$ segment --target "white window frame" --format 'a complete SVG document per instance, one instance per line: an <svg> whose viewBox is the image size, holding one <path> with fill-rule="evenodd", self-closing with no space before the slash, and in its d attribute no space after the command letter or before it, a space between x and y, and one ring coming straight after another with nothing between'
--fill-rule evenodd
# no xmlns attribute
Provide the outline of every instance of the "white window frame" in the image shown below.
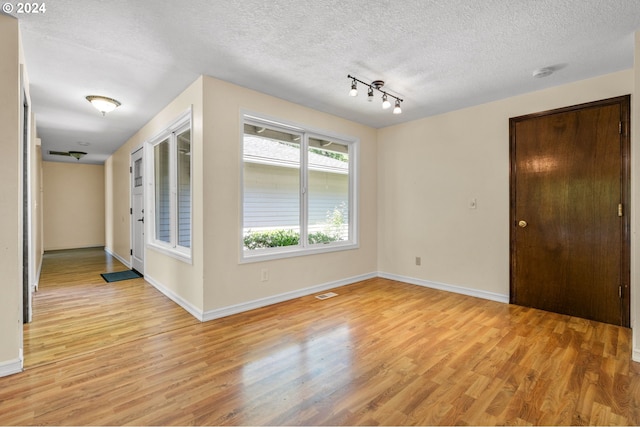
<svg viewBox="0 0 640 427"><path fill-rule="evenodd" d="M145 158L147 167L145 177L148 187L146 204L148 213L144 218L148 218L145 235L149 236L146 243L147 247L188 263L192 263L193 229L193 155L190 156L190 186L191 192L190 201L191 205L190 214L190 247L180 246L177 242L178 205L177 194L177 135L189 130L191 139L191 153L193 153L193 146L192 109L190 108L165 129L146 142ZM170 196L170 243L156 239L155 208L155 146L169 139L169 170Z"/></svg>
<svg viewBox="0 0 640 427"><path fill-rule="evenodd" d="M257 113L246 111L241 111L240 124L240 178L239 263L246 263L263 261L354 249L359 248L358 226L359 222L358 196L359 158L360 142L358 138L337 134L333 132L301 125ZM244 250L244 124L266 127L270 129L301 135L300 157L300 239L298 245L281 247L256 249L248 251ZM308 244L308 195L307 191L308 177L308 164L309 138L329 139L349 147L349 193L348 197L349 209L349 240L339 241L322 244Z"/></svg>

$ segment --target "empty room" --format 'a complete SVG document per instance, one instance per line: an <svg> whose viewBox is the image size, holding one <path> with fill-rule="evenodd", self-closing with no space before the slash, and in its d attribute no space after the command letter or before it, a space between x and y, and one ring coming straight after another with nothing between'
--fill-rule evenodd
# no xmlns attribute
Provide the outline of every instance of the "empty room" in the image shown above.
<svg viewBox="0 0 640 427"><path fill-rule="evenodd" d="M640 116L640 8L631 1L570 0L375 2L141 1L62 0L25 3L6 0L0 13L0 194L0 275L0 425L640 425L640 235Z"/></svg>

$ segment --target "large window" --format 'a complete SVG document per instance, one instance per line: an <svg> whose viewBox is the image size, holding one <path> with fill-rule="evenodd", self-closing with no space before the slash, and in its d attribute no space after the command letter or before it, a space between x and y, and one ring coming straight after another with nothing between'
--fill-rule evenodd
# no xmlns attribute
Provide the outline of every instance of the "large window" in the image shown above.
<svg viewBox="0 0 640 427"><path fill-rule="evenodd" d="M242 260L254 260L352 248L357 245L356 226L355 169L358 143L355 139L330 135L323 132L301 128L246 115L244 119L242 147L243 155Z"/></svg>
<svg viewBox="0 0 640 427"><path fill-rule="evenodd" d="M150 227L153 236L150 240L150 244L161 250L166 251L181 258L190 259L191 254L192 220L191 209L192 205L191 190L192 186L191 175L191 113L184 115L173 125L149 142L151 148L152 182L153 190L151 194L153 199L150 204L153 211L150 216L152 223Z"/></svg>

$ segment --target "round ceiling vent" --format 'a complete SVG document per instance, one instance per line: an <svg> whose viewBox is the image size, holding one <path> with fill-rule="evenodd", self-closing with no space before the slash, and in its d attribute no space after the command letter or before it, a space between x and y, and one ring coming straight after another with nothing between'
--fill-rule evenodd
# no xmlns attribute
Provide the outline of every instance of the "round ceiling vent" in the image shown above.
<svg viewBox="0 0 640 427"><path fill-rule="evenodd" d="M534 70L532 74L534 78L542 78L546 77L550 75L554 72L554 69L550 67L545 67Z"/></svg>

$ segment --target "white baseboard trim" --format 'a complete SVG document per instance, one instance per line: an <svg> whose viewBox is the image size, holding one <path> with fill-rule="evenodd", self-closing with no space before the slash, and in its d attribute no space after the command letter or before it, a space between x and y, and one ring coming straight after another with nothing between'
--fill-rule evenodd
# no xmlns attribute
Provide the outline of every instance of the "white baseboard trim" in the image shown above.
<svg viewBox="0 0 640 427"><path fill-rule="evenodd" d="M128 268L130 269L131 268L131 264L130 260L126 260L114 252L109 248L105 246L104 249L108 254L115 258L123 264Z"/></svg>
<svg viewBox="0 0 640 427"><path fill-rule="evenodd" d="M208 321L259 308L270 305L305 296L331 289L342 286L377 277L377 273L370 273L339 280L280 294L247 302L225 307L206 311L204 314L203 321Z"/></svg>
<svg viewBox="0 0 640 427"><path fill-rule="evenodd" d="M634 350L633 348L632 359L635 362L640 362L640 348L635 348Z"/></svg>
<svg viewBox="0 0 640 427"><path fill-rule="evenodd" d="M144 279L148 282L167 297L180 306L189 313L197 319L203 321L204 316L202 311L174 292L149 275L144 275Z"/></svg>
<svg viewBox="0 0 640 427"><path fill-rule="evenodd" d="M0 377L12 375L23 371L23 364L20 358L4 362L0 362Z"/></svg>
<svg viewBox="0 0 640 427"><path fill-rule="evenodd" d="M509 303L509 296L507 295L463 287L435 282L405 276L382 272L378 272L378 276L382 278L398 281L421 286L445 291L480 298L503 303Z"/></svg>
<svg viewBox="0 0 640 427"><path fill-rule="evenodd" d="M64 251L70 250L85 249L100 248L104 248L104 244L89 244L91 245L74 246L76 245L69 247L65 246L61 247L45 247L43 252Z"/></svg>
<svg viewBox="0 0 640 427"><path fill-rule="evenodd" d="M284 293L211 310L202 311L149 275L144 276L145 280L197 319L204 322L252 310L339 287L373 278L378 277L431 288L504 303L509 303L509 296L491 292L440 283L383 272L377 272L360 275Z"/></svg>

